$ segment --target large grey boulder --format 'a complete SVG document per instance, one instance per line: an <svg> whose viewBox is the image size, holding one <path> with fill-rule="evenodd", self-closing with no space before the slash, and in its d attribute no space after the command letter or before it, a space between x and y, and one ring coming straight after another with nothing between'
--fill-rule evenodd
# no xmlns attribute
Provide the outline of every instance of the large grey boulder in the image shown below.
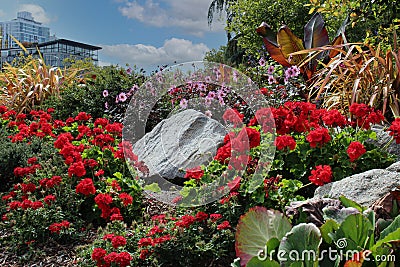
<svg viewBox="0 0 400 267"><path fill-rule="evenodd" d="M393 164L386 169L374 169L345 178L339 181L333 182L317 188L314 195L316 197L322 197L337 198L342 195L343 195L347 198L351 199L364 206L371 206L376 201L395 188L400 186L400 164L398 162Z"/></svg>
<svg viewBox="0 0 400 267"><path fill-rule="evenodd" d="M218 148L222 143L227 132L222 124L206 116L202 113L191 109L187 109L162 121L151 131L134 144L133 151L138 157L139 161L143 161L149 169L148 177L152 177L156 176L171 180L177 178L183 178L186 169L195 167L203 164L207 164L215 155Z"/></svg>

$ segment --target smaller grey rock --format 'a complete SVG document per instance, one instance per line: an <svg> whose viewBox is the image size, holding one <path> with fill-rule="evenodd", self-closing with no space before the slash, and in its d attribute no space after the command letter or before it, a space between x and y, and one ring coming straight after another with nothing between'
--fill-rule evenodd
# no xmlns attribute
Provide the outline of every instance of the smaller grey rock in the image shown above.
<svg viewBox="0 0 400 267"><path fill-rule="evenodd" d="M374 125L370 128L376 133L377 137L377 140L375 140L369 139L368 142L373 144L380 148L384 148L385 146L385 151L396 156L397 157L397 161L400 161L400 144L395 144L397 143L393 140L392 142L392 138L386 130L387 126L378 125ZM388 145L389 141L391 143Z"/></svg>
<svg viewBox="0 0 400 267"><path fill-rule="evenodd" d="M314 196L333 198L337 199L342 195L358 203L363 206L369 207L377 200L393 189L400 185L400 173L381 169L374 169L363 173L356 174L338 181L327 184L318 188L315 192Z"/></svg>
<svg viewBox="0 0 400 267"><path fill-rule="evenodd" d="M394 163L385 169L388 171L395 172L400 172L400 161Z"/></svg>

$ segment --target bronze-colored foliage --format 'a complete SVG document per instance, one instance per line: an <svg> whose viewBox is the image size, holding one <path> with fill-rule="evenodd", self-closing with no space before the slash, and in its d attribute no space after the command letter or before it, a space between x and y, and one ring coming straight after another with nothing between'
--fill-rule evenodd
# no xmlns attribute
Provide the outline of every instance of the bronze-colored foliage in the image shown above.
<svg viewBox="0 0 400 267"><path fill-rule="evenodd" d="M324 46L329 45L329 39L324 20L319 13L315 13L304 27L304 41L292 33L292 32L285 24L280 28L277 34L274 33L269 25L264 22L256 29L257 33L262 37L265 47L272 59L273 59L284 67L288 67L299 64L301 73L302 73L306 81L310 80L316 70L317 64L317 59L328 57L329 58L333 57L337 54L333 53L318 54L310 60L307 60L308 57L306 53L297 53L297 52ZM333 41L333 45L339 45L343 43L344 39L342 29ZM300 64L306 60L308 64Z"/></svg>
<svg viewBox="0 0 400 267"><path fill-rule="evenodd" d="M63 84L77 80L77 76L78 70L68 69L61 70L59 67L50 67L45 64L43 58L36 59L31 56L27 56L22 66L14 66L10 64L7 64L0 73L0 105L4 105L11 109L15 110L18 114L24 112L29 111L41 105L45 99L51 96L60 97L60 91ZM18 42L22 49L26 51L25 47Z"/></svg>
<svg viewBox="0 0 400 267"><path fill-rule="evenodd" d="M400 95L400 53L395 45L393 49L382 51L379 45L375 48L366 44L348 44L344 50L344 46L326 47L316 53L321 53L325 48L338 54L320 70L313 76L313 82L309 88L310 90L309 99L313 101L317 101L321 102L323 106L329 109L335 108L346 112L351 104L356 103L364 103L381 110L387 118L400 116L399 93Z"/></svg>

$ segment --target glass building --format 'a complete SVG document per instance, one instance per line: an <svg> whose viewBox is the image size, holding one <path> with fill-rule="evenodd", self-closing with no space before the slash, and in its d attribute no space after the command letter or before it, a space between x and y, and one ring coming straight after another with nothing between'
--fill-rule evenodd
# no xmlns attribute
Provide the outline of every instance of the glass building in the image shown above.
<svg viewBox="0 0 400 267"><path fill-rule="evenodd" d="M67 61L64 59L79 60L90 59L96 66L98 62L98 51L101 47L91 45L65 39L58 39L54 36L50 37L50 29L41 25L41 23L35 21L30 12L23 11L17 13L17 18L6 22L0 22L0 71L6 62L11 63L19 57L30 55L37 58L43 57L45 63L50 66L66 67ZM17 40L27 49L27 53L10 37L12 36Z"/></svg>
<svg viewBox="0 0 400 267"><path fill-rule="evenodd" d="M35 21L31 13L26 11L22 11L17 13L17 18L10 21L0 22L0 36L1 40L0 45L0 49L15 48L19 46L11 37L11 35L20 42L24 44L41 43L46 42L50 40L50 28L44 26L39 22Z"/></svg>
<svg viewBox="0 0 400 267"><path fill-rule="evenodd" d="M98 62L98 51L101 47L91 45L65 39L58 39L51 41L34 45L26 48L27 52L26 52L20 47L16 48L2 49L0 50L1 56L0 65L1 69L5 63L5 62L12 63L17 57L31 55L36 58L43 57L45 63L50 66L67 67L68 63L65 59L78 60L84 60L88 59L92 61L96 66Z"/></svg>

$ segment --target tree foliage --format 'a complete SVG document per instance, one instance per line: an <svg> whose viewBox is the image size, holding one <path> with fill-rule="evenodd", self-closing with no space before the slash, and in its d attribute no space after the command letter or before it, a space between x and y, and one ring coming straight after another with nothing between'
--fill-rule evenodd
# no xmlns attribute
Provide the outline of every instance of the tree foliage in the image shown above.
<svg viewBox="0 0 400 267"><path fill-rule="evenodd" d="M263 21L270 25L273 29L278 30L282 24L286 24L292 29L293 33L299 36L303 36L303 27L312 16L308 14L309 8L304 5L310 2L306 0L283 0L279 1L271 0L238 0L228 5L228 10L232 15L231 20L227 22L227 31L239 37L238 38L238 45L246 50L246 54L251 55L258 58L264 50L262 40L257 34L255 30Z"/></svg>

